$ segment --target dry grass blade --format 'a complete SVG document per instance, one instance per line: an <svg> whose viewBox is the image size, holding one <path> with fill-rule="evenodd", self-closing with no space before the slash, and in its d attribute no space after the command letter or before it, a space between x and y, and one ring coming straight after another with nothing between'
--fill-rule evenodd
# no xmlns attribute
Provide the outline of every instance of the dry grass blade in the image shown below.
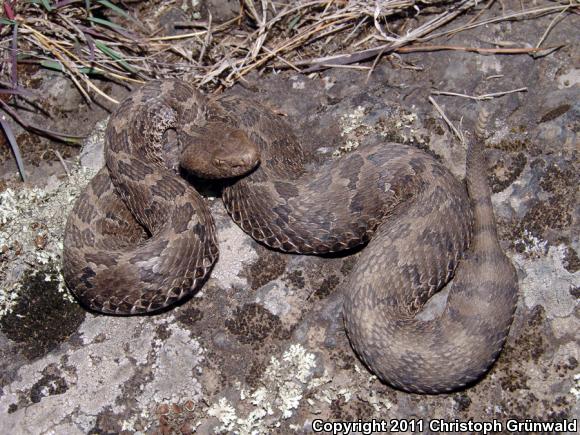
<svg viewBox="0 0 580 435"><path fill-rule="evenodd" d="M535 48L538 49L542 44L552 29L563 16L564 16L565 12L569 10L570 6L561 11L556 17L554 17L536 45Z"/></svg>
<svg viewBox="0 0 580 435"><path fill-rule="evenodd" d="M456 28L446 31L430 35L427 37L422 39L421 41L427 41L439 37L458 33L459 32L494 23L535 17L539 17L548 14L570 9L576 9L580 8L580 4L576 4L562 5L546 7L541 7L532 9L522 10L522 11L504 15L479 21L466 25L460 26Z"/></svg>
<svg viewBox="0 0 580 435"><path fill-rule="evenodd" d="M57 61L89 102L93 93L110 100L91 80L90 73L114 79L136 83L155 77L181 76L185 73L194 84L218 87L230 86L252 71L259 71L265 67L298 69L304 67L306 73L326 68L351 64L375 58L375 64L382 55L392 52L429 51L437 48L416 48L411 45L494 22L522 19L553 13L566 14L576 10L576 4L541 6L490 18L491 2L478 9L481 0L399 0L370 2L358 0L344 1L315 0L311 1L300 0L280 5L272 0L241 0L239 16L215 26L210 15L207 20L176 24L197 29L193 32L155 37L153 28L148 35L143 25L121 7L105 0L90 3L90 7L85 9L81 0L53 2L51 14L47 13L38 3L17 2L18 24L32 40L37 59L48 52ZM483 54L490 53L521 54L524 50L459 47L447 46L443 49L474 51ZM471 10L478 12L475 18L450 30L440 31L442 26ZM406 15L413 19L407 21L408 30L399 35L392 30L388 18L397 14L400 23ZM324 54L342 49L343 53L329 56ZM125 20L126 28L117 21L117 16ZM80 50L74 50L80 39L83 43ZM551 51L544 50L532 53L543 55ZM359 47L358 51L343 52L353 47ZM376 41L383 41L377 46L373 46Z"/></svg>
<svg viewBox="0 0 580 435"><path fill-rule="evenodd" d="M201 64L202 62L208 47L210 45L212 34L212 16L210 12L209 14L206 36L204 42L203 46L199 55L198 62L198 64Z"/></svg>
<svg viewBox="0 0 580 435"><path fill-rule="evenodd" d="M455 7L445 11L401 37L397 38L388 37L387 39L382 35L377 39L387 40L391 42L376 47L351 53L315 59L306 62L311 66L303 72L312 72L324 69L323 65L329 63L342 65L360 62L370 59L376 56L381 56L385 53L391 52L400 47L408 44L416 40L442 26L452 20L477 4L477 0L464 0L459 2Z"/></svg>
<svg viewBox="0 0 580 435"><path fill-rule="evenodd" d="M64 71L71 79L85 98L88 103L92 102L91 98L80 84L76 76L80 75L74 64L67 59L62 53L62 51L66 51L62 45L55 41L49 39L39 32L23 23L22 27L30 32L33 36L34 43L42 49L51 53L61 64L67 68Z"/></svg>

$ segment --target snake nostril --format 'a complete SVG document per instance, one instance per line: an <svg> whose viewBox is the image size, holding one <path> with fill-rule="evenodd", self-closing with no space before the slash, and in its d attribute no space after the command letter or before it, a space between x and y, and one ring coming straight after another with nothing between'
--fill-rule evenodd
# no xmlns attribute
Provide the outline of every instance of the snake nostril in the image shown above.
<svg viewBox="0 0 580 435"><path fill-rule="evenodd" d="M253 150L250 150L242 156L242 160L246 166L252 166L258 163L260 159L258 151L255 149L251 149Z"/></svg>
<svg viewBox="0 0 580 435"><path fill-rule="evenodd" d="M253 164L255 160L251 157L253 156L244 156L240 161L240 166L249 166Z"/></svg>
<svg viewBox="0 0 580 435"><path fill-rule="evenodd" d="M256 153L248 152L247 154L243 154L232 159L227 162L230 167L235 169L244 168L250 169L256 165L259 160Z"/></svg>

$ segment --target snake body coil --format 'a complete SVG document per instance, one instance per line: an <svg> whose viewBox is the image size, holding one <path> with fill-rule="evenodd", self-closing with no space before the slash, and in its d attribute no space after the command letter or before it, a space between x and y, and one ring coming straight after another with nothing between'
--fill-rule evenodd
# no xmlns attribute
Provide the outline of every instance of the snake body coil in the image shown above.
<svg viewBox="0 0 580 435"><path fill-rule="evenodd" d="M195 291L202 284L218 255L212 218L198 193L177 175L179 165L208 176L238 176L253 169L259 154L260 166L224 189L223 202L234 221L255 239L275 249L293 253L314 254L336 252L368 243L343 288L345 295L344 314L348 335L357 354L382 380L407 391L430 393L450 391L478 379L497 357L508 334L517 299L517 279L513 267L499 246L485 173L485 159L480 141L473 141L468 152L467 190L444 166L420 150L395 143L366 147L309 172L304 152L286 122L259 104L230 95L209 101L181 81L150 82L123 102L109 123L106 147L107 168L99 172L78 200L68 220L65 235L64 268L66 282L81 301L92 309L110 313L131 314L159 310ZM427 300L454 276L444 314L424 322L415 316ZM237 157L216 157L212 153L217 146L227 146L224 155ZM170 147L170 131L177 135L177 144ZM217 166L209 169L208 159Z"/></svg>

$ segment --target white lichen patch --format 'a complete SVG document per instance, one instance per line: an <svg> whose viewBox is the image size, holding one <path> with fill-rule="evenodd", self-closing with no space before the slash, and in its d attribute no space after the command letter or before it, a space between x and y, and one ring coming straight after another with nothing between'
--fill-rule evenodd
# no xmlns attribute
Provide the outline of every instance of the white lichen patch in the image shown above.
<svg viewBox="0 0 580 435"><path fill-rule="evenodd" d="M294 343L283 355L281 360L275 357L271 358L270 363L266 369L262 380L264 387L257 389L252 395L254 405L260 407L268 413L272 413L272 409L279 411L284 419L290 418L300 403L308 381L313 376L313 370L316 366L315 355L309 352L302 346Z"/></svg>
<svg viewBox="0 0 580 435"><path fill-rule="evenodd" d="M574 384L572 388L570 389L570 393L574 396L576 400L580 400L580 373L574 375Z"/></svg>
<svg viewBox="0 0 580 435"><path fill-rule="evenodd" d="M251 240L228 216L223 205L222 201L215 201L211 207L211 211L217 223L217 237L219 245L219 257L212 271L211 280L216 280L222 288L228 288L233 287L240 288L247 286L247 280L240 275L245 266L254 262L258 259L258 255L255 249L251 245Z"/></svg>
<svg viewBox="0 0 580 435"><path fill-rule="evenodd" d="M376 128L379 135L386 138L396 135L396 142L407 144L424 144L425 142L424 136L417 127L418 116L416 113L403 111L402 109L396 108L389 113L386 121L377 124Z"/></svg>
<svg viewBox="0 0 580 435"><path fill-rule="evenodd" d="M333 87L335 86L336 80L334 77L328 76L324 76L322 79L324 86L325 91L327 91Z"/></svg>
<svg viewBox="0 0 580 435"><path fill-rule="evenodd" d="M123 317L95 316L88 314L78 332L80 341L77 346L64 346L22 367L11 382L3 387L3 394L0 398L0 407L5 410L18 404L16 411L2 416L2 428L10 433L89 433L95 426L97 418L103 412L127 416L119 425L133 433L146 433L155 423L155 410L159 404L168 402L179 403L188 402L195 406L202 397L202 389L198 379L205 353L198 341L182 328L172 315L152 321L150 317ZM30 400L30 392L46 373L48 367L66 388L56 394L51 381L36 395L42 399L37 403ZM163 337L159 338L159 329L165 327ZM60 426L60 431L54 432L54 428Z"/></svg>
<svg viewBox="0 0 580 435"><path fill-rule="evenodd" d="M580 272L571 273L564 268L564 261L567 247L564 245L550 247L546 255L533 258L523 254L515 254L512 259L526 275L520 279L520 286L526 306L530 308L536 305L543 305L549 318L568 316L572 314L577 304L574 297L570 293L570 289L580 286Z"/></svg>
<svg viewBox="0 0 580 435"><path fill-rule="evenodd" d="M261 304L270 312L280 317L285 317L291 315L299 315L301 311L300 307L292 306L291 302L293 298L287 285L280 280L274 280L265 285L256 292L255 302Z"/></svg>
<svg viewBox="0 0 580 435"><path fill-rule="evenodd" d="M379 117L373 110L358 105L354 110L342 115L339 120L340 134L344 143L332 153L332 157L338 157L356 150L367 136L374 134L395 142L403 143L425 145L427 135L422 131L424 130L417 127L418 115L413 112L404 111L399 108L391 107L381 112ZM320 153L325 154L327 150L323 147L318 149Z"/></svg>
<svg viewBox="0 0 580 435"><path fill-rule="evenodd" d="M199 401L202 397L202 388L195 376L201 373L201 365L204 359L203 349L198 341L190 337L189 332L179 327L175 320L174 316L169 316L166 330L172 335L166 338L157 338L152 342L151 347L157 356L155 361L150 367L152 375L152 381L145 386L138 400L144 410L153 403L160 403L167 402L178 403L185 400Z"/></svg>
<svg viewBox="0 0 580 435"><path fill-rule="evenodd" d="M93 176L94 172L80 168L72 171L71 176L61 182L55 177L49 178L45 188L23 186L18 191L8 188L0 194L0 275L1 286L0 291L0 316L10 312L18 297L21 280L27 270L37 271L44 269L48 264L59 265L61 260L63 231L66 219L77 195ZM70 298L64 287L62 276L58 275L59 289L65 297Z"/></svg>
<svg viewBox="0 0 580 435"><path fill-rule="evenodd" d="M84 139L82 148L80 154L80 160L81 166L92 170L97 171L105 165L104 150L103 152L106 128L109 118L106 118L96 123L89 136Z"/></svg>
<svg viewBox="0 0 580 435"><path fill-rule="evenodd" d="M417 114L413 113L407 113L409 114L405 114L401 115L400 119L395 123L395 127L399 129L413 125L417 120Z"/></svg>
<svg viewBox="0 0 580 435"><path fill-rule="evenodd" d="M560 89L565 88L570 88L576 86L580 83L580 69L576 68L572 68L564 74L559 75L557 79L558 83L558 86Z"/></svg>
<svg viewBox="0 0 580 435"><path fill-rule="evenodd" d="M359 393L359 399L367 402L374 408L377 413L380 413L390 409L393 405L392 402L375 391L371 390L367 390L367 391Z"/></svg>
<svg viewBox="0 0 580 435"><path fill-rule="evenodd" d="M297 344L295 345L291 345L289 349L283 355L282 359L285 363L285 365L295 369L293 376L298 379L301 383L306 383L308 379L312 376L312 370L316 365L314 354L307 352L305 348ZM275 358L272 358L270 367L266 371L266 376L270 376L274 378L278 377L278 371L270 369L272 368Z"/></svg>
<svg viewBox="0 0 580 435"><path fill-rule="evenodd" d="M12 405L19 403L18 409L14 412L2 415L2 427L9 433L32 433L29 429L34 428L34 433L88 433L94 426L98 414L108 407L114 406L113 411L123 411L123 406L116 404L119 397L123 397L123 386L136 373L132 355L149 351L154 331L144 318L122 318L98 316L88 316L78 332L82 337L86 337L84 345L77 349L62 348L20 368L13 381L5 386L0 401L0 408L6 410ZM66 386L65 390L57 394L43 396L39 403L30 403L22 400L30 396L31 389L42 377L47 367L51 367ZM139 337L143 342L135 343L135 337ZM60 430L55 432L54 428L60 426Z"/></svg>
<svg viewBox="0 0 580 435"><path fill-rule="evenodd" d="M243 412L238 410L225 398L221 398L207 410L208 415L217 419L221 423L216 429L216 433L253 434L262 434L271 433L272 428L280 427L280 421L290 418L304 399L304 394L315 385L310 383L316 366L316 356L299 344L290 345L288 350L284 352L281 358L272 357L268 366L265 370L261 381L263 385L250 392L240 389L240 399L243 405L249 405L251 410L245 412L245 417L239 415Z"/></svg>
<svg viewBox="0 0 580 435"><path fill-rule="evenodd" d="M238 420L235 409L229 402L226 398L221 398L218 402L210 407L207 412L209 416L215 417L222 424L216 428L216 432L224 432L233 430Z"/></svg>
<svg viewBox="0 0 580 435"><path fill-rule="evenodd" d="M521 238L516 240L515 244L523 247L522 253L526 255L531 258L539 258L547 253L548 246L548 242L536 236L530 232L525 228Z"/></svg>
<svg viewBox="0 0 580 435"><path fill-rule="evenodd" d="M304 89L305 87L305 82L303 81L293 81L292 86L293 89Z"/></svg>
<svg viewBox="0 0 580 435"><path fill-rule="evenodd" d="M361 135L364 135L372 130L362 122L366 113L365 108L361 106L357 106L352 112L345 114L339 119L339 123L341 130L341 136L346 142L333 152L333 156L337 157L357 149L360 144Z"/></svg>
<svg viewBox="0 0 580 435"><path fill-rule="evenodd" d="M313 414L321 413L322 404L327 406L340 399L347 403L354 399L367 403L372 406L377 413L384 416L386 412L393 407L393 403L381 394L376 392L376 388L375 384L377 377L373 375L368 375L365 369L361 369L358 364L355 364L356 380L350 375L343 373L336 374L331 378L326 372L323 377L313 379L310 383L309 388L315 392L311 410Z"/></svg>

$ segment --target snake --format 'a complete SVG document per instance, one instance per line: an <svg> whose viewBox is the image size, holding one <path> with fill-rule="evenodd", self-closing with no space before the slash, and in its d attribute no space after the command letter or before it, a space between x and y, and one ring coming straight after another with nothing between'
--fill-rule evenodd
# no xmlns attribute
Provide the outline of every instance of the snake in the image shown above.
<svg viewBox="0 0 580 435"><path fill-rule="evenodd" d="M223 179L222 200L231 219L252 238L274 250L298 254L330 254L362 247L355 266L342 284L344 327L353 349L365 365L382 381L407 392L433 394L449 392L474 384L494 364L506 341L517 303L517 273L499 243L488 183L485 151L481 138L468 140L465 182L457 179L440 161L418 148L397 143L367 145L314 167L285 117L260 103L235 95L206 96L186 82L176 79L150 81L123 100L109 119L105 135L105 165L80 194L68 218L64 234L63 271L66 284L82 305L97 312L121 315L145 314L164 310L200 290L219 256L215 224L204 199L189 181L193 178ZM444 310L434 318L424 320L420 315L431 296L446 286L450 288Z"/></svg>

